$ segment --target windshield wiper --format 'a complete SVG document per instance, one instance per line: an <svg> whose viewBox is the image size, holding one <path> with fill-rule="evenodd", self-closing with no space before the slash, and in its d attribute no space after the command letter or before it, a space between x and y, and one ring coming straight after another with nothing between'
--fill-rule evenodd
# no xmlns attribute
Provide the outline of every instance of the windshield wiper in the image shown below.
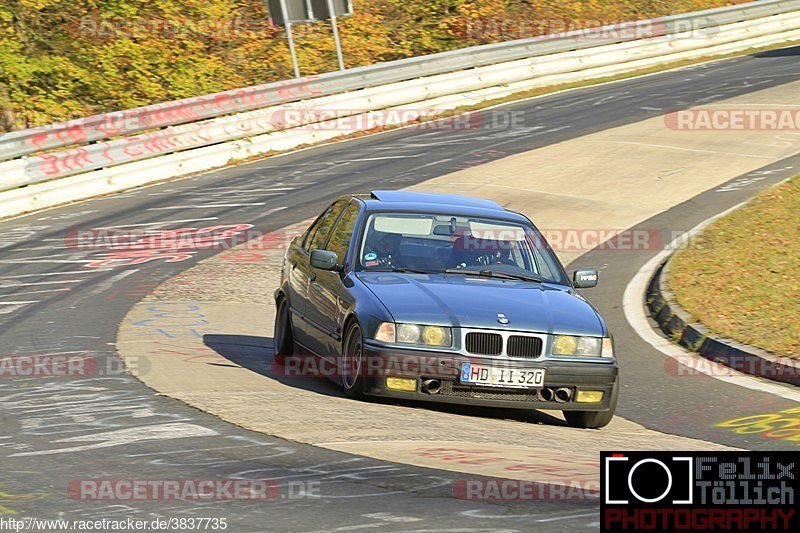
<svg viewBox="0 0 800 533"><path fill-rule="evenodd" d="M402 267L404 268L393 268L375 269L371 269L365 271L367 272L382 272L405 273L430 274L439 274L442 272L412 268Z"/></svg>
<svg viewBox="0 0 800 533"><path fill-rule="evenodd" d="M444 272L448 274L456 274L475 275L494 278L520 280L541 283L547 281L539 277L531 275L520 274L495 271L488 269L475 270L469 269L446 269Z"/></svg>

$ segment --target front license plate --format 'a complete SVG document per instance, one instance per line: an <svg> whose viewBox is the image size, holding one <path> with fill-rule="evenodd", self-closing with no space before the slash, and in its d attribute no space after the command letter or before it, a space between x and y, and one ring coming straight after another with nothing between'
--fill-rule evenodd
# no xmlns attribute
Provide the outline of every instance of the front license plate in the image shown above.
<svg viewBox="0 0 800 533"><path fill-rule="evenodd" d="M545 369L532 369L504 368L489 366L478 365L470 363L462 363L461 382L478 385L502 387L525 388L539 388L543 386L545 377Z"/></svg>

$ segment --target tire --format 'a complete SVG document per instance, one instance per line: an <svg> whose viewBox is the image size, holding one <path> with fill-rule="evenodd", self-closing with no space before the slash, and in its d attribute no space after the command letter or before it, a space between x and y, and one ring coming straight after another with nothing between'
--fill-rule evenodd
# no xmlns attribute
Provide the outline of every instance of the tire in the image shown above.
<svg viewBox="0 0 800 533"><path fill-rule="evenodd" d="M342 346L342 355L340 361L340 369L342 386L345 394L348 398L360 399L364 397L364 380L361 375L362 371L363 353L363 336L359 324L354 320L347 329Z"/></svg>
<svg viewBox="0 0 800 533"><path fill-rule="evenodd" d="M294 349L293 330L289 313L289 307L285 298L281 298L277 304L277 308L273 340L275 361L278 362L287 356L294 355Z"/></svg>
<svg viewBox="0 0 800 533"><path fill-rule="evenodd" d="M614 417L617 404L619 385L618 379L612 390L612 394L608 410L604 411L564 411L563 413L569 426L576 428L593 429L599 429L609 424Z"/></svg>

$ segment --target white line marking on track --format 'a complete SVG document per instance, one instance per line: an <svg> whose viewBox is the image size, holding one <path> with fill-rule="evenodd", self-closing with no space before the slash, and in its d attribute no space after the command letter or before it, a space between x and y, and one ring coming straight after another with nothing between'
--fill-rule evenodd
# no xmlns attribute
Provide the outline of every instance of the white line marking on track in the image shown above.
<svg viewBox="0 0 800 533"><path fill-rule="evenodd" d="M50 259L54 257L59 257L64 256L69 257L73 257L76 255L74 254L48 254L50 255L40 256L35 256L22 258L21 260L31 260Z"/></svg>
<svg viewBox="0 0 800 533"><path fill-rule="evenodd" d="M75 283L79 283L84 280L61 280L59 281L30 282L22 283L18 283L7 285L0 285L0 289L9 288L24 287L36 285L49 285L56 284Z"/></svg>
<svg viewBox="0 0 800 533"><path fill-rule="evenodd" d="M484 519L499 518L533 518L535 522L550 522L554 521L597 516L597 511L568 515L561 515L544 518L535 518L541 516L541 514L501 514L503 515L486 514L481 510L471 510L460 513L469 517Z"/></svg>
<svg viewBox="0 0 800 533"><path fill-rule="evenodd" d="M64 245L58 246L60 245L50 245L48 246L35 247L23 248L18 248L14 250L8 251L8 253L15 253L20 252L50 250L50 251L64 249L70 249L70 246Z"/></svg>
<svg viewBox="0 0 800 533"><path fill-rule="evenodd" d="M112 229L136 227L151 226L160 226L183 223L216 220L220 217L206 217L204 218L187 219L179 220L163 221L144 223L123 225L103 226L92 228L93 229Z"/></svg>
<svg viewBox="0 0 800 533"><path fill-rule="evenodd" d="M248 203L226 204L213 204L193 205L171 206L162 207L156 208L151 208L147 209L148 211L163 210L187 209L198 208L205 208L228 207L237 207L260 206L265 205L265 202L259 202L255 203Z"/></svg>
<svg viewBox="0 0 800 533"><path fill-rule="evenodd" d="M125 270L100 283L90 291L89 290L88 295L93 296L104 292L112 287L115 283L124 278L134 273L139 271L139 269L128 269L130 270Z"/></svg>
<svg viewBox="0 0 800 533"><path fill-rule="evenodd" d="M74 350L70 351L49 351L42 355L55 355L76 354L86 354L89 352L86 350ZM96 337L89 337L92 338L98 338ZM80 336L83 337L85 336Z"/></svg>
<svg viewBox="0 0 800 533"><path fill-rule="evenodd" d="M436 161L432 162L416 167L416 170L427 167L437 165L451 161L452 161L452 158L446 158Z"/></svg>
<svg viewBox="0 0 800 533"><path fill-rule="evenodd" d="M228 193L242 193L265 192L284 191L288 191L295 190L297 187L283 187L261 188L245 189L237 188L229 189L222 187L215 187L211 189L205 194L217 193L221 192Z"/></svg>
<svg viewBox="0 0 800 533"><path fill-rule="evenodd" d="M382 521L402 523L414 522L418 522L424 520L421 518L409 516L396 515L389 512L378 512L374 513L370 513L362 515L368 518L382 520Z"/></svg>
<svg viewBox="0 0 800 533"><path fill-rule="evenodd" d="M27 304L19 304L15 305L11 305L4 307L0 307L0 315L10 314L17 311L18 310L26 305Z"/></svg>
<svg viewBox="0 0 800 533"><path fill-rule="evenodd" d="M17 296L22 295L37 294L57 292L66 292L72 290L69 288L62 288L60 289L55 289L36 291L31 291L15 293L9 294L5 296Z"/></svg>
<svg viewBox="0 0 800 533"><path fill-rule="evenodd" d="M44 276L65 275L95 274L95 273L109 271L114 269L98 269L96 270L82 270L76 271L54 272L50 272L31 274L16 275L12 275L0 276L0 279L7 279L5 278L13 279Z"/></svg>
<svg viewBox="0 0 800 533"><path fill-rule="evenodd" d="M203 451L228 450L231 450L232 446L227 446L223 447L201 448L194 448L187 450L182 450L166 451L160 450L156 452L152 452L135 454L125 454L126 457L141 457L154 456L161 457L162 455L175 454L195 453ZM255 444L236 446L232 447L238 449L246 447L261 447L267 445L266 443Z"/></svg>
<svg viewBox="0 0 800 533"><path fill-rule="evenodd" d="M377 161L381 160L398 159L407 159L413 157L421 157L421 154L417 155L413 155L391 156L375 157L367 158L361 158L349 159L342 162L352 162Z"/></svg>
<svg viewBox="0 0 800 533"><path fill-rule="evenodd" d="M71 263L90 263L94 261L90 260L68 260L60 259L46 260L42 259L36 260L18 259L20 260L4 260L0 261L0 263L7 264L25 264L48 263L62 263L66 264Z"/></svg>
<svg viewBox="0 0 800 533"><path fill-rule="evenodd" d="M785 386L759 378L719 365L713 367L725 370L720 372L704 370L709 361L697 354L688 351L658 334L649 323L645 308L644 297L648 283L662 261L672 254L676 246L685 241L685 235L693 235L717 219L740 207L747 202L742 202L704 221L677 238L664 249L648 261L634 276L626 287L623 297L623 311L628 322L641 338L656 349L681 364L689 358L693 358L704 363L695 365L695 369L720 380L746 388L779 396L792 401L800 402L800 393Z"/></svg>
<svg viewBox="0 0 800 533"><path fill-rule="evenodd" d="M183 438L214 436L220 434L215 430L194 424L179 422L126 428L122 429L58 439L52 443L90 443L67 447L11 454L11 457L24 456L34 456L78 452L132 444L137 444L141 442Z"/></svg>

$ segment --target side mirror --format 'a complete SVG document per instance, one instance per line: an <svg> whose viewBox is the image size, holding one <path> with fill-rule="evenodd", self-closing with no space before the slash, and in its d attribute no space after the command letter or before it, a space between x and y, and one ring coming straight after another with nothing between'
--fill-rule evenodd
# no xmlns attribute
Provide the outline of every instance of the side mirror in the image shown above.
<svg viewBox="0 0 800 533"><path fill-rule="evenodd" d="M310 257L310 262L311 266L322 270L335 271L342 271L342 266L338 264L338 256L336 252L326 250L318 249L312 251Z"/></svg>
<svg viewBox="0 0 800 533"><path fill-rule="evenodd" d="M573 274L573 286L576 288L588 288L595 287L598 282L598 270L576 270Z"/></svg>

